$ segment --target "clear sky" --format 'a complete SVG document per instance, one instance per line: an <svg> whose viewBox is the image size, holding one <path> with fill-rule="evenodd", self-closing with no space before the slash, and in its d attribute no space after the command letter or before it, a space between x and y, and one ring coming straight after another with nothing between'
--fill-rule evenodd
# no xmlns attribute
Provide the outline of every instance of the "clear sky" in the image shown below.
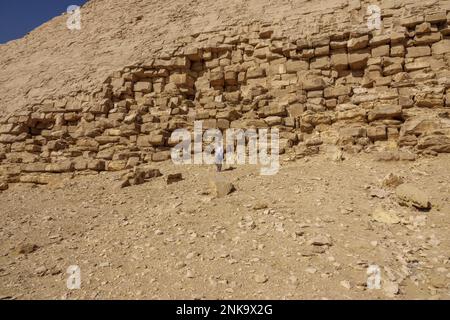
<svg viewBox="0 0 450 320"><path fill-rule="evenodd" d="M87 0L0 0L0 45L11 40L17 39L22 37L34 29L52 18L61 14L66 11L68 6L73 5L81 5L87 2Z"/></svg>

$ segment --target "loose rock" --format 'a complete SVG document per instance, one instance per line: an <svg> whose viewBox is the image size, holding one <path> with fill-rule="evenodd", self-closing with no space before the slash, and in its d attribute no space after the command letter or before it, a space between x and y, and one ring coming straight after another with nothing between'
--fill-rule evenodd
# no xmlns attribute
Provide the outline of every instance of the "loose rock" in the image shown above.
<svg viewBox="0 0 450 320"><path fill-rule="evenodd" d="M375 221L382 223L389 224L396 224L400 223L400 219L399 218L394 212L390 211L388 211L380 207L379 207L377 208L376 208L372 215L372 219Z"/></svg>
<svg viewBox="0 0 450 320"><path fill-rule="evenodd" d="M39 247L35 244L25 243L27 244L23 244L18 247L18 253L21 254L30 254L36 251Z"/></svg>
<svg viewBox="0 0 450 320"><path fill-rule="evenodd" d="M262 284L267 282L268 281L268 277L264 274L258 274L257 276L256 274L254 278L256 282Z"/></svg>
<svg viewBox="0 0 450 320"><path fill-rule="evenodd" d="M396 194L398 198L400 204L415 207L419 209L431 209L431 203L428 194L411 184L405 183L396 188Z"/></svg>
<svg viewBox="0 0 450 320"><path fill-rule="evenodd" d="M169 186L170 184L178 182L183 180L182 174L181 173L178 173L174 174L168 174L166 181L166 182Z"/></svg>
<svg viewBox="0 0 450 320"><path fill-rule="evenodd" d="M400 176L393 173L390 173L384 177L382 181L382 187L389 188L395 188L404 183L404 178Z"/></svg>
<svg viewBox="0 0 450 320"><path fill-rule="evenodd" d="M219 198L224 197L229 194L236 190L233 184L229 182L222 180L216 179L209 182L212 190L212 194L216 197Z"/></svg>

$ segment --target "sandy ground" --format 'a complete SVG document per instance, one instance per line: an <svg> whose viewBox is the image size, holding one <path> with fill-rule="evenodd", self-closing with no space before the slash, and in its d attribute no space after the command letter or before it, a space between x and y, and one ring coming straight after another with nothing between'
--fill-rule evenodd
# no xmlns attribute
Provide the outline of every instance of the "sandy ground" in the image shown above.
<svg viewBox="0 0 450 320"><path fill-rule="evenodd" d="M290 299L450 299L450 155L420 159L415 162L375 162L372 155L347 155L343 162L332 162L326 154L310 158L283 162L279 174L272 176L260 176L258 167L248 165L217 174L212 166L174 166L170 161L157 165L165 175L142 185L119 189L117 185L120 173L105 173L72 177L64 176L56 183L45 186L16 184L0 194L0 297L7 299ZM427 212L400 205L392 189L381 187L381 182L388 173L394 173L418 187L430 196L432 209ZM209 181L218 175L233 183L237 190L224 198L216 198L210 194ZM81 272L81 290L68 290L66 269L72 265L79 265ZM381 289L367 289L367 272L368 265L378 265L381 271ZM377 222L372 215L379 207L398 218L398 223ZM170 173L182 173L185 180L169 185L164 178Z"/></svg>

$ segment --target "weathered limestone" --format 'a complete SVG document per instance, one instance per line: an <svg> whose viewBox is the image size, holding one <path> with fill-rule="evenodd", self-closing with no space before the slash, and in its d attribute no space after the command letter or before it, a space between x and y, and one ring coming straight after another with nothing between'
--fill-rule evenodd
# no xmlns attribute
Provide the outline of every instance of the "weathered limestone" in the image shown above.
<svg viewBox="0 0 450 320"><path fill-rule="evenodd" d="M159 169L151 168L147 166L141 167L136 167L132 170L124 174L121 181L118 185L119 188L123 188L128 187L134 185L139 185L144 183L151 179L156 178L162 176L162 175Z"/></svg>
<svg viewBox="0 0 450 320"><path fill-rule="evenodd" d="M408 183L404 183L396 188L395 192L401 204L413 206L419 209L430 209L431 205L430 200L428 195L417 187L413 185Z"/></svg>
<svg viewBox="0 0 450 320"><path fill-rule="evenodd" d="M39 181L38 175L85 171L122 171L147 163L169 160L174 142L169 137L178 128L192 129L194 120L203 120L203 129L216 128L262 128L275 127L280 129L284 152L292 149L298 157L312 155L320 151L324 143L338 143L355 152L383 149L384 145L395 141L401 149L401 153L384 154L386 159L405 159L413 157L399 155L432 154L450 151L450 123L439 115L445 114L450 104L450 78L448 74L450 46L445 10L408 17L378 35L365 32L339 32L332 30L322 37L307 38L295 37L257 23L239 29L231 28L198 35L190 39L191 43L180 42L171 53L154 57L144 64L131 65L113 73L104 83L102 89L89 96L82 95L42 101L0 120L0 167L9 172L2 186L13 181Z"/></svg>
<svg viewBox="0 0 450 320"><path fill-rule="evenodd" d="M220 179L210 180L210 186L212 195L218 198L221 198L226 196L235 191L235 189L234 185L230 182L223 180Z"/></svg>
<svg viewBox="0 0 450 320"><path fill-rule="evenodd" d="M380 119L392 119L400 117L402 114L402 107L397 105L382 105L376 107L368 113L368 118L369 122Z"/></svg>
<svg viewBox="0 0 450 320"><path fill-rule="evenodd" d="M432 52L434 55L438 55L443 54L450 53L450 39L446 39L442 40L433 44L432 47Z"/></svg>
<svg viewBox="0 0 450 320"><path fill-rule="evenodd" d="M407 52L406 57L409 58L416 58L420 57L427 56L431 55L431 50L429 46L421 46L417 47L411 47L407 48Z"/></svg>

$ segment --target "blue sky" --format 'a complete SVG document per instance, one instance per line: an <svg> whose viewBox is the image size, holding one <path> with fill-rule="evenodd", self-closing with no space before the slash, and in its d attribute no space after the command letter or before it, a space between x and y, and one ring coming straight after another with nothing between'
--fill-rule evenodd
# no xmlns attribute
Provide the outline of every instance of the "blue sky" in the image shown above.
<svg viewBox="0 0 450 320"><path fill-rule="evenodd" d="M87 2L87 0L0 0L0 45L11 40L17 39L22 37L37 27L54 17L59 15L65 11L69 5L81 5Z"/></svg>

